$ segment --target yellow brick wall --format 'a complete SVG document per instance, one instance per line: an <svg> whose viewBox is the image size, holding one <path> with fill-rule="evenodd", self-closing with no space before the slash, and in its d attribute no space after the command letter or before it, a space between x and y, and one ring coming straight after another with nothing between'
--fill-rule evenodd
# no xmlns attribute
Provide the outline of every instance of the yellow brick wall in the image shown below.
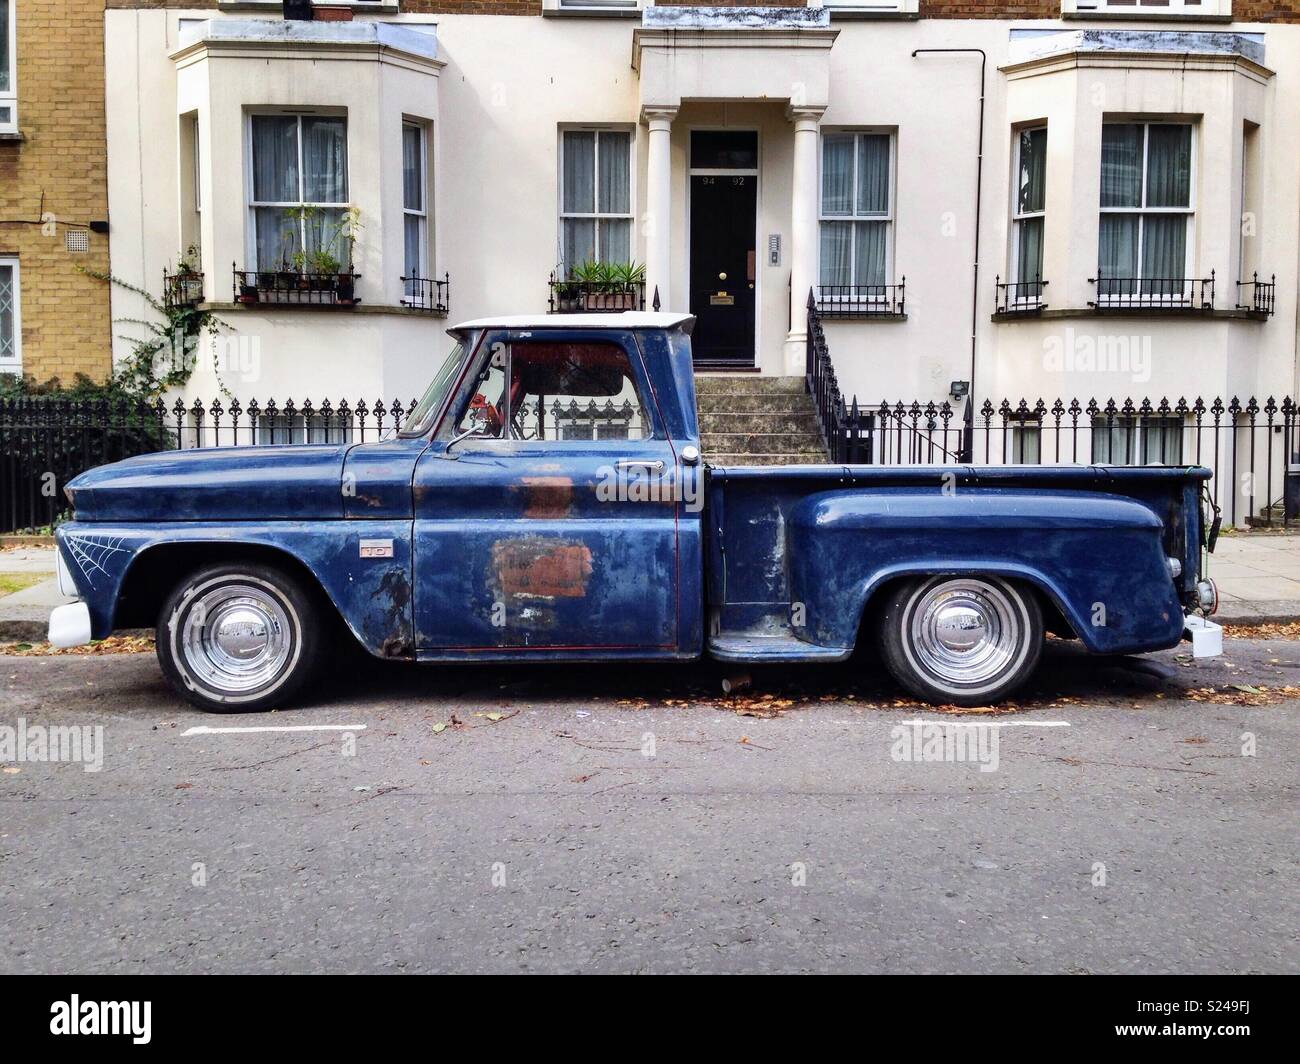
<svg viewBox="0 0 1300 1064"><path fill-rule="evenodd" d="M78 265L104 273L108 268L108 236L89 233L90 252L73 254L65 250L66 222L84 223L107 219L103 22L104 0L17 0L17 75L19 140L0 140L0 254L17 254L21 264L22 372L39 383L55 376L69 384L78 372L101 381L111 370L111 331L108 285L78 271ZM54 227L21 223L41 220L43 191L45 213L54 215Z"/></svg>

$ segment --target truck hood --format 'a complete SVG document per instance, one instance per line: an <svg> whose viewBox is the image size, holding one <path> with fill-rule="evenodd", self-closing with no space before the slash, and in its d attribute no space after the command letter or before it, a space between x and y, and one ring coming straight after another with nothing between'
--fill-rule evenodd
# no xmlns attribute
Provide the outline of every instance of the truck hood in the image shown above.
<svg viewBox="0 0 1300 1064"><path fill-rule="evenodd" d="M335 519L343 517L341 478L345 456L351 444L335 445L290 445L255 447L218 447L161 452L138 456L89 470L72 479L67 485L78 521L152 521Z"/></svg>

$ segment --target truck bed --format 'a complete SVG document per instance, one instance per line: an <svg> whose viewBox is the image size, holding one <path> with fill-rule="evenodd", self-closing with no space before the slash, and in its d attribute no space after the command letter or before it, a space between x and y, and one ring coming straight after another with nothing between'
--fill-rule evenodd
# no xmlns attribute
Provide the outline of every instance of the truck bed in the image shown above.
<svg viewBox="0 0 1300 1064"><path fill-rule="evenodd" d="M1090 465L980 466L888 466L801 465L709 468L706 516L708 646L711 654L724 660L828 660L851 654L862 605L879 588L925 559L928 572L997 570L1041 585L1048 604L1074 620L1076 630L1106 581L1123 587L1125 567L1137 566L1141 540L1158 534L1164 555L1182 566L1173 588L1181 599L1192 593L1201 563L1200 495L1210 471L1200 467L1140 467ZM1182 633L1181 610L1172 618L1168 593L1163 600L1125 602L1117 595L1106 632L1075 632L1096 651L1170 645L1170 632ZM1137 630L1137 617L1154 609L1161 633L1146 635ZM1138 529L1144 516L1134 502L1156 519L1160 528ZM1134 588L1151 583L1128 577Z"/></svg>

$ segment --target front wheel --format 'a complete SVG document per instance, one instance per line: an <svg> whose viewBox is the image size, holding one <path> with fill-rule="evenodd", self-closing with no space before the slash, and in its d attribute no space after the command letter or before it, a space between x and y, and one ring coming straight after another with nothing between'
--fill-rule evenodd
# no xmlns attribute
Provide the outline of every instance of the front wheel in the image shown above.
<svg viewBox="0 0 1300 1064"><path fill-rule="evenodd" d="M1032 591L996 577L947 575L906 582L890 595L880 619L880 641L886 666L900 684L930 702L967 706L985 704L1004 698L1023 684L1038 664L1044 638L1041 608Z"/></svg>
<svg viewBox="0 0 1300 1064"><path fill-rule="evenodd" d="M199 708L212 712L240 712L270 709L291 699L316 672L326 634L317 616L313 599L297 579L274 567L253 563L212 565L197 571L178 585L162 608L156 631L157 654L164 674L177 692Z"/></svg>

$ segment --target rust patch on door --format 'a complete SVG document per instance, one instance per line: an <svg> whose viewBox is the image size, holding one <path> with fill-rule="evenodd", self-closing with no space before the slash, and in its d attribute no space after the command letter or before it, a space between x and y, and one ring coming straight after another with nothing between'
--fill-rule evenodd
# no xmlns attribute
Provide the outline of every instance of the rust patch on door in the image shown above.
<svg viewBox="0 0 1300 1064"><path fill-rule="evenodd" d="M524 509L524 517L531 519L543 519L569 516L573 502L573 480L567 477L540 476L542 477L522 477L522 490L525 494Z"/></svg>
<svg viewBox="0 0 1300 1064"><path fill-rule="evenodd" d="M548 599L585 597L592 570L591 550L582 542L560 541L539 537L503 540L493 543L491 557L492 573L496 587L503 597L521 597Z"/></svg>

